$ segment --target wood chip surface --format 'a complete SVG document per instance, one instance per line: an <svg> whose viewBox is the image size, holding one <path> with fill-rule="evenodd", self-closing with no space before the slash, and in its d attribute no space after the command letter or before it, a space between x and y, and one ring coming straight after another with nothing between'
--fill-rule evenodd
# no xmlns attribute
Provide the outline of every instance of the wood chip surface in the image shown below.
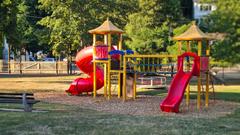
<svg viewBox="0 0 240 135"><path fill-rule="evenodd" d="M238 103L219 100L210 100L209 107L205 108L202 104L201 110L197 110L196 100L191 100L189 107L185 105L185 100L182 101L180 108L180 113L167 113L160 111L159 104L163 99L157 96L152 96L140 95L134 100L130 99L124 102L120 99L114 96L109 100L105 98L101 95L94 99L91 95L87 96L88 95L76 96L70 96L65 93L61 92L40 92L35 94L36 98L44 102L65 104L68 105L73 105L82 108L90 109L102 112L117 114L139 115L160 116L167 116L188 117L211 118L215 118L229 114L233 113L235 109L239 108L240 104ZM204 101L201 102L204 104Z"/></svg>

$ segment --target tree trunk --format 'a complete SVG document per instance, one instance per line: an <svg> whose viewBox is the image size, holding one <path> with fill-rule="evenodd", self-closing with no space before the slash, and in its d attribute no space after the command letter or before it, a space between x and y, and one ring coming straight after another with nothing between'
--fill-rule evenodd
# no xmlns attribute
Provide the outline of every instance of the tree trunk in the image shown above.
<svg viewBox="0 0 240 135"><path fill-rule="evenodd" d="M70 69L70 74L72 74L72 53L71 49L72 51L72 47L71 44L69 49L71 50L69 50L70 56L70 65L69 63Z"/></svg>

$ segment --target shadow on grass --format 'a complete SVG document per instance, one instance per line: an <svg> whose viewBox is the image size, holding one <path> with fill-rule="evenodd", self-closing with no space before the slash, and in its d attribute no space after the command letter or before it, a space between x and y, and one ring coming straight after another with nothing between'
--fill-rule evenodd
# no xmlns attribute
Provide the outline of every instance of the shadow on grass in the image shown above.
<svg viewBox="0 0 240 135"><path fill-rule="evenodd" d="M240 102L240 93L234 92L215 92L215 97L214 96L214 93L210 92L209 93L209 98L213 100L214 100L214 97L216 100L232 101L235 102ZM190 99L197 99L197 92L191 92L190 97ZM203 98L201 99L205 99L205 94L202 93L201 97Z"/></svg>
<svg viewBox="0 0 240 135"><path fill-rule="evenodd" d="M231 101L236 102L240 102L240 93L234 92L215 92L215 99L218 100ZM139 95L145 95L156 96L165 97L167 94L167 89L145 89L142 91L136 93ZM190 99L197 99L197 92L194 91L190 93ZM214 93L210 92L209 93L209 98L213 100L214 98ZM202 96L201 94L202 99L205 99L205 96L202 92Z"/></svg>
<svg viewBox="0 0 240 135"><path fill-rule="evenodd" d="M162 88L160 89L144 89L143 91L137 92L137 95L145 95L156 96L165 97L167 94L167 89L166 88Z"/></svg>
<svg viewBox="0 0 240 135"><path fill-rule="evenodd" d="M219 92L215 93L216 100L217 99L228 101L240 102L240 93L235 92L237 93L233 92Z"/></svg>

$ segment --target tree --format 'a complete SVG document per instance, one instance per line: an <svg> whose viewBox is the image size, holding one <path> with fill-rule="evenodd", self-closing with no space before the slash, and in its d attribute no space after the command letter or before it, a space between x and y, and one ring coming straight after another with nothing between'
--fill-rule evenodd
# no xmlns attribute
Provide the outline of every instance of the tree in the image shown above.
<svg viewBox="0 0 240 135"><path fill-rule="evenodd" d="M192 19L193 17L193 0L181 0L180 4L181 2L181 7L184 18L185 17L189 19Z"/></svg>
<svg viewBox="0 0 240 135"><path fill-rule="evenodd" d="M24 28L24 26L27 26L23 31L24 31L23 37L27 42L28 43L24 46L26 50L36 53L37 51L41 50L45 51L45 52L50 50L50 46L48 45L49 39L49 31L44 27L36 23L40 20L47 15L47 13L41 10L40 11L38 7L39 5L38 0L30 0L32 1L26 0L22 0L23 5L25 6L25 10L24 10L20 13L19 14L19 20L23 20L20 22L26 22L22 24L21 23L18 25L23 25L23 27L19 27L22 28Z"/></svg>
<svg viewBox="0 0 240 135"><path fill-rule="evenodd" d="M171 36L171 31L172 27L175 27L177 23L175 22L182 19L181 9L180 8L180 4L178 0L167 0L169 1L161 0L155 0L151 1L143 0L139 0L139 12L129 15L129 22L125 27L127 35L130 39L126 42L128 46L128 47L137 51L140 53L158 53L161 51L165 52L168 45L172 44L169 37Z"/></svg>
<svg viewBox="0 0 240 135"><path fill-rule="evenodd" d="M17 42L18 41L16 28L17 16L18 11L18 7L17 7L20 1L21 0L3 0L0 4L0 37L0 42L3 43L3 37L6 37L9 43L9 45L13 46L15 42Z"/></svg>
<svg viewBox="0 0 240 135"><path fill-rule="evenodd" d="M127 18L128 14L135 10L136 0L93 0L89 1L79 0L68 0L64 1L52 0L39 0L40 4L40 9L45 10L49 15L40 20L38 23L48 28L50 32L50 38L49 42L52 46L52 48L55 54L58 54L62 51L67 50L69 46L72 47L72 50L75 50L84 46L81 46L81 40L85 44L92 44L92 38L90 34L88 34L88 30L92 29L98 26L109 17L113 22L116 22L117 26L122 27L127 24Z"/></svg>
<svg viewBox="0 0 240 135"><path fill-rule="evenodd" d="M229 62L233 64L235 63L239 63L240 61L240 56L239 52L240 48L240 39L239 41L240 33L240 2L237 0L229 0L227 1L223 0L219 0L215 2L217 9L205 19L205 21L203 24L203 26L207 27L208 32L218 32L225 33L227 34L224 40L220 41L216 41L212 46L212 55L215 60L221 60Z"/></svg>

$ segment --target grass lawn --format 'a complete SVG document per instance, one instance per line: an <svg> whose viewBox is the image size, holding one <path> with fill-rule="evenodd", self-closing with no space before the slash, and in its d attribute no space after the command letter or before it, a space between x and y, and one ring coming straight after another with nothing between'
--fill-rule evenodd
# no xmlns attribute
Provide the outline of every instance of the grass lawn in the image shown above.
<svg viewBox="0 0 240 135"><path fill-rule="evenodd" d="M194 134L203 134L236 135L240 134L240 106L231 114L222 117L214 118L199 118L195 116L187 118L176 115L154 116L136 116L124 114L114 114L102 112L98 112L94 110L85 109L71 105L52 104L43 102L34 105L34 109L40 109L49 110L49 112L34 113L14 112L0 112L0 134L5 135L32 135L63 135L70 134L74 135L85 134L100 134L98 135L107 134L142 134L140 135L149 134L187 134L185 135ZM0 78L0 90L5 91L29 91L33 92L50 91L62 91L68 88L69 84L76 76L70 76L56 77L16 77L10 78L8 77ZM240 102L240 85L234 86L216 86L216 95L217 99ZM166 95L166 91L161 93L157 91L140 92L139 94L162 95ZM0 107L16 108L20 106L16 105L0 104Z"/></svg>

